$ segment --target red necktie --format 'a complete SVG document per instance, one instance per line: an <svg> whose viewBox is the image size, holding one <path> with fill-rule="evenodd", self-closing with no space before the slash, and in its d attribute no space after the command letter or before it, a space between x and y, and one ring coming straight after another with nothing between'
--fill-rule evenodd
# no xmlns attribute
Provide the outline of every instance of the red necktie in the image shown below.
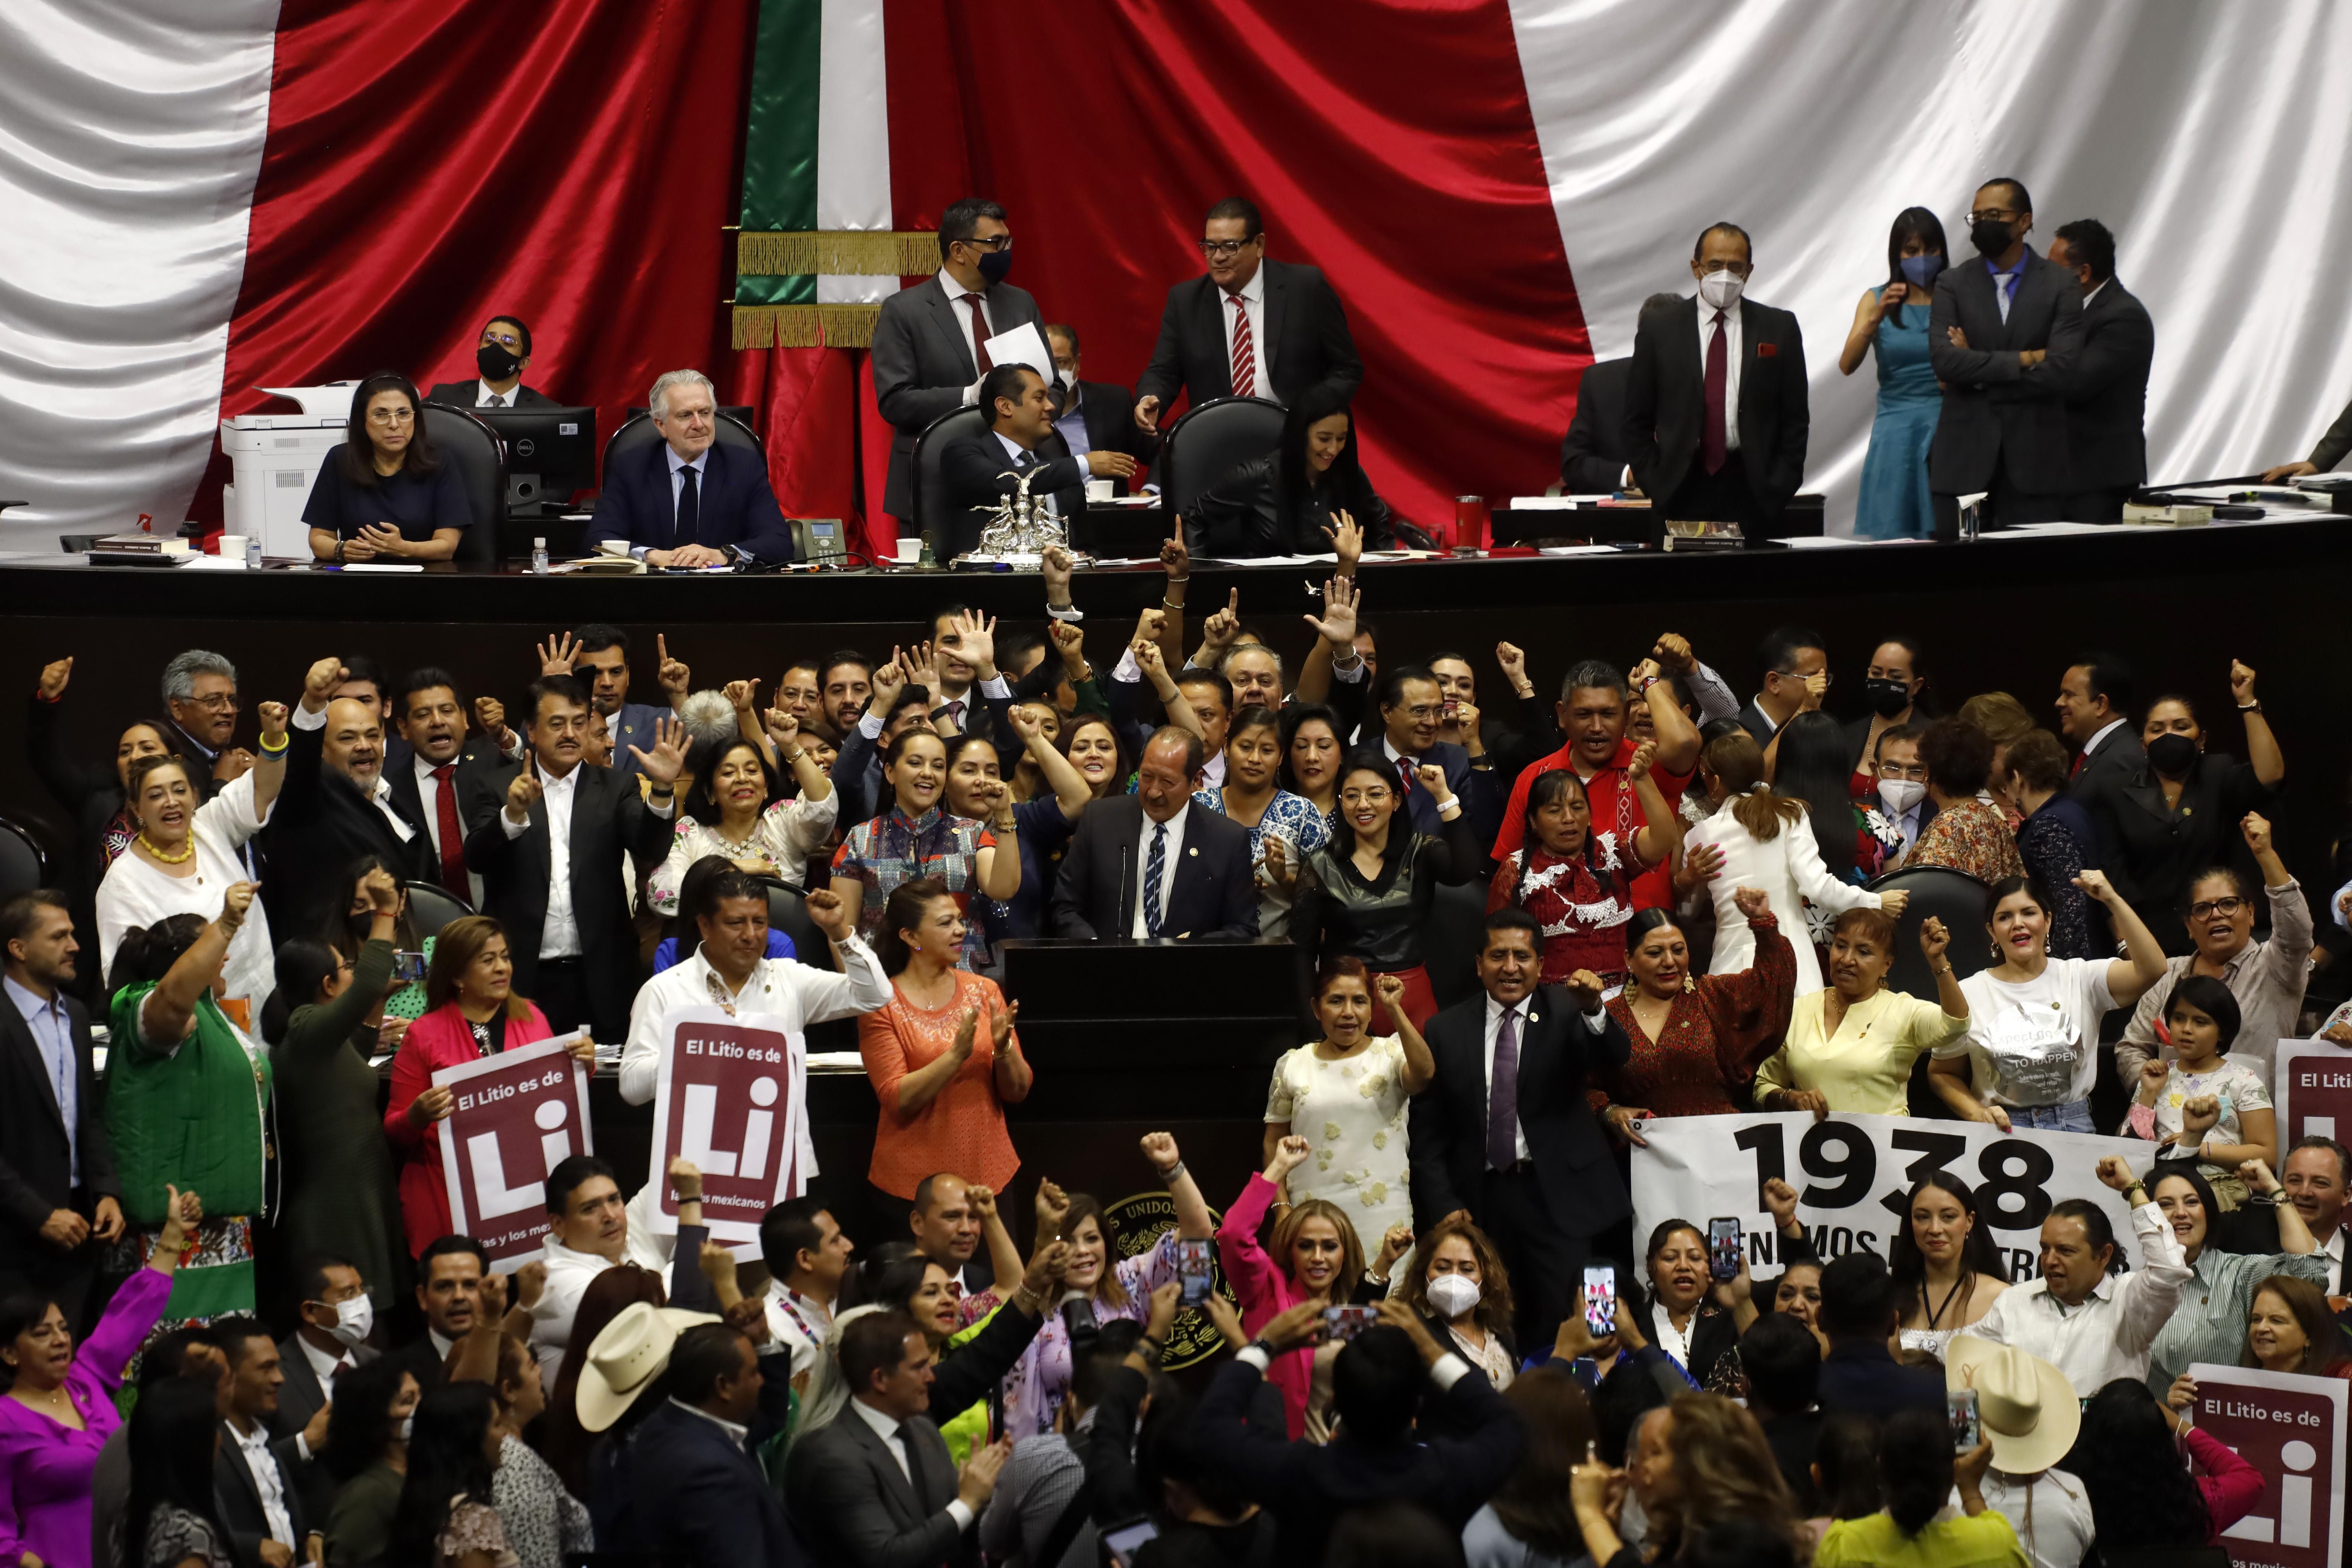
<svg viewBox="0 0 2352 1568"><path fill-rule="evenodd" d="M1727 457L1726 414L1725 405L1727 382L1727 348L1725 311L1717 310L1714 317L1714 330L1708 343L1705 371L1705 416L1702 439L1702 458L1705 471L1711 476L1721 470Z"/></svg>
<svg viewBox="0 0 2352 1568"><path fill-rule="evenodd" d="M463 854L463 835L455 801L453 776L455 764L440 764L430 771L436 783L436 830L442 886L459 898L470 900L471 892Z"/></svg>
<svg viewBox="0 0 2352 1568"><path fill-rule="evenodd" d="M1411 757L1400 756L1397 760L1401 787L1401 795L1409 795L1413 790L1414 762Z"/></svg>
<svg viewBox="0 0 2352 1568"><path fill-rule="evenodd" d="M960 298L970 309L972 320L975 358L979 371L983 374L992 367L992 360L985 345L993 335L984 312L982 294L967 292Z"/></svg>
<svg viewBox="0 0 2352 1568"><path fill-rule="evenodd" d="M1254 344L1245 300L1238 294L1227 296L1235 311L1231 354L1231 379L1234 396L1255 395L1256 373Z"/></svg>
<svg viewBox="0 0 2352 1568"><path fill-rule="evenodd" d="M2070 773L2070 779L2078 778L2088 761L2088 749L2078 754L2074 763Z"/></svg>

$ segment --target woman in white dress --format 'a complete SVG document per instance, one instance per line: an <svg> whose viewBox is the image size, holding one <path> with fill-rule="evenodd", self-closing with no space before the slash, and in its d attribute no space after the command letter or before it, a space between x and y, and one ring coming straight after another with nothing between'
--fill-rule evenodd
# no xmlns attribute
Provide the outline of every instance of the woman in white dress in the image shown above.
<svg viewBox="0 0 2352 1568"><path fill-rule="evenodd" d="M257 760L248 772L202 801L184 759L175 756L138 758L130 766L126 804L137 831L131 844L109 868L96 897L101 984L110 984L117 949L126 933L177 914L193 913L209 921L220 917L226 889L249 878L236 853L266 824L285 776L288 708L266 701L257 707L261 731ZM241 1027L253 1030L274 987L274 947L263 905L257 900L227 949L221 997L234 1019L242 1002Z"/></svg>
<svg viewBox="0 0 2352 1568"><path fill-rule="evenodd" d="M1326 960L1317 976L1313 1005L1325 1037L1286 1053L1273 1068L1264 1141L1269 1163L1283 1139L1295 1131L1311 1142L1314 1158L1295 1167L1284 1180L1283 1207L1318 1197L1332 1201L1349 1216L1364 1255L1378 1252L1391 1226L1411 1224L1406 1113L1409 1098L1433 1081L1435 1067L1429 1047L1402 1011L1403 983L1394 975L1379 976L1380 998L1396 1032L1374 1037L1371 979L1360 959L1338 954Z"/></svg>
<svg viewBox="0 0 2352 1568"><path fill-rule="evenodd" d="M835 819L839 800L789 716L780 716L784 730L776 737L783 762L792 768L802 793L794 799L778 799L775 775L757 742L736 737L698 751L687 764L696 782L683 802L667 858L649 880L650 900L658 913L675 915L685 874L698 859L713 855L728 858L740 870L805 887L805 861L824 845Z"/></svg>
<svg viewBox="0 0 2352 1568"><path fill-rule="evenodd" d="M1824 866L1804 804L1769 793L1760 749L1745 731L1719 736L1704 748L1699 762L1701 779L1717 809L1689 831L1685 855L1711 847L1722 858L1706 887L1716 911L1716 935L1708 973L1739 973L1754 963L1754 937L1732 894L1740 888L1762 889L1775 910L1799 911L1825 922L1851 908L1882 909L1890 918L1899 918L1908 898L1906 892L1874 893L1833 877ZM1813 941L1799 931L1791 933L1796 964L1795 995L1803 996L1824 986Z"/></svg>

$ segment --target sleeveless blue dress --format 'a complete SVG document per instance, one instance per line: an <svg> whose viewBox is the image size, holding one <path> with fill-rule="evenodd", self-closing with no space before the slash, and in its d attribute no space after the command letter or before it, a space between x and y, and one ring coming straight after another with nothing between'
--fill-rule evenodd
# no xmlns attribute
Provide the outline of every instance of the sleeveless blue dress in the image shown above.
<svg viewBox="0 0 2352 1568"><path fill-rule="evenodd" d="M1870 539L1927 538L1933 532L1928 484L1928 454L1940 414L1941 395L1928 356L1929 305L1906 303L1878 324L1874 345L1880 389L1857 500L1856 536Z"/></svg>

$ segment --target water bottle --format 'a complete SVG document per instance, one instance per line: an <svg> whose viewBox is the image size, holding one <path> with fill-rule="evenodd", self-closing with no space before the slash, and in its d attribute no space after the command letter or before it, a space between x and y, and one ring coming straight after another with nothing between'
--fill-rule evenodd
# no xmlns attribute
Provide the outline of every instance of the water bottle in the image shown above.
<svg viewBox="0 0 2352 1568"><path fill-rule="evenodd" d="M257 535L248 538L246 549L245 564L248 570L259 571L265 563L260 538Z"/></svg>
<svg viewBox="0 0 2352 1568"><path fill-rule="evenodd" d="M550 574L550 566L546 541L544 537L534 537L530 561L530 574L540 575Z"/></svg>

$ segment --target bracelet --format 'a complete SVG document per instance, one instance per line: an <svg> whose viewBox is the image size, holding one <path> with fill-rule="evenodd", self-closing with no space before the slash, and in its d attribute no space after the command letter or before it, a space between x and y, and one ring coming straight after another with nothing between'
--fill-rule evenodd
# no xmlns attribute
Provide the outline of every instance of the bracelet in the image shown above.
<svg viewBox="0 0 2352 1568"><path fill-rule="evenodd" d="M1164 1356L1166 1345L1164 1341L1147 1332L1139 1336L1139 1343L1149 1347L1155 1357Z"/></svg>
<svg viewBox="0 0 2352 1568"><path fill-rule="evenodd" d="M1932 969L1931 973L1938 976L1953 973L1953 965L1948 962L1942 966Z"/></svg>
<svg viewBox="0 0 2352 1568"><path fill-rule="evenodd" d="M269 737L266 735L259 738L259 749L265 755L275 756L281 754L289 749L290 742L288 736L280 734L278 739L278 745L272 746L269 742Z"/></svg>
<svg viewBox="0 0 2352 1568"><path fill-rule="evenodd" d="M2239 706L2238 710L2242 712L2259 712L2263 710L2261 702L2258 700Z"/></svg>
<svg viewBox="0 0 2352 1568"><path fill-rule="evenodd" d="M1181 577L1171 577L1167 580L1170 585L1174 586L1188 584L1190 580L1190 574Z"/></svg>
<svg viewBox="0 0 2352 1568"><path fill-rule="evenodd" d="M1185 606L1183 602L1171 599L1163 596L1162 603L1162 607L1170 610L1181 611Z"/></svg>
<svg viewBox="0 0 2352 1568"><path fill-rule="evenodd" d="M1186 1166L1181 1159L1173 1165L1158 1173L1164 1184L1171 1184L1185 1173Z"/></svg>

